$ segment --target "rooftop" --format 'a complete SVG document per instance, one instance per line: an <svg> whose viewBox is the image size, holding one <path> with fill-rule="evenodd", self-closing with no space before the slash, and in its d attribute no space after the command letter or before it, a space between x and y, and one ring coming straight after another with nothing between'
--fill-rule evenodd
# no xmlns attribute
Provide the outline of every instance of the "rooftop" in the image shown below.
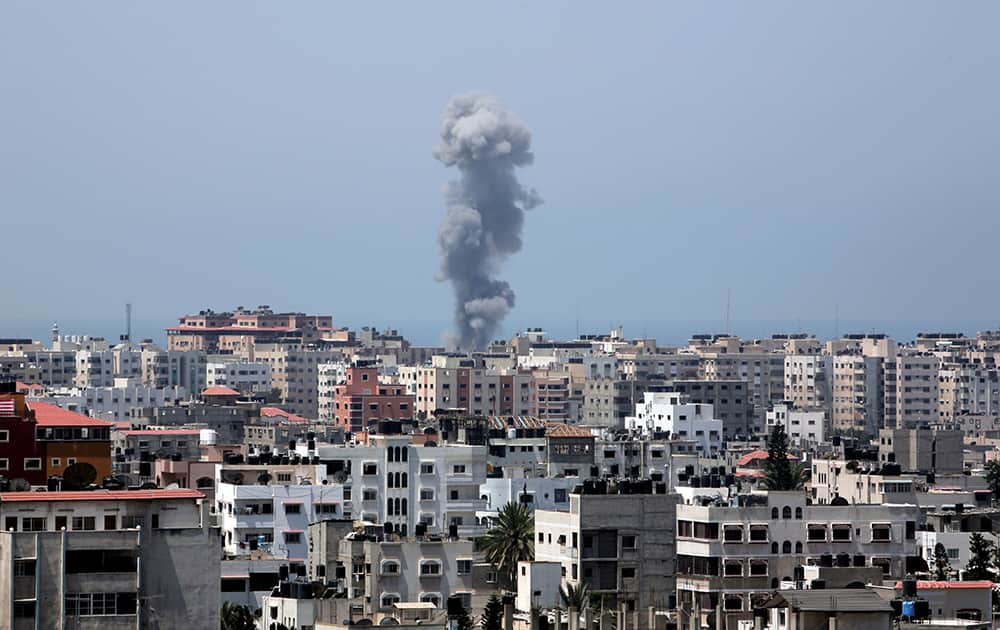
<svg viewBox="0 0 1000 630"><path fill-rule="evenodd" d="M35 418L38 426L58 426L62 427L69 426L106 427L111 427L113 423L92 418L62 408L50 403L35 401L28 403L28 407L35 412Z"/></svg>
<svg viewBox="0 0 1000 630"><path fill-rule="evenodd" d="M207 388L201 392L201 396L241 396L240 392L230 388L222 386L213 386Z"/></svg>
<svg viewBox="0 0 1000 630"><path fill-rule="evenodd" d="M103 490L87 491L30 492L0 493L0 503L9 502L44 502L67 501L110 501L133 500L204 499L203 493L189 489L155 489L153 490L118 491Z"/></svg>
<svg viewBox="0 0 1000 630"><path fill-rule="evenodd" d="M888 614L892 612L892 606L875 592L867 589L815 589L811 590L792 590L780 591L774 595L764 604L764 608L778 608L787 607L797 611L834 612L884 612Z"/></svg>

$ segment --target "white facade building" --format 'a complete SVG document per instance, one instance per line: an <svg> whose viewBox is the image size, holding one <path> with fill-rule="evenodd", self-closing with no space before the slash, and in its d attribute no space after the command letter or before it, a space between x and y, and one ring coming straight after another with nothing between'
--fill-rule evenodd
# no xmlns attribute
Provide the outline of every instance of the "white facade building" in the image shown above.
<svg viewBox="0 0 1000 630"><path fill-rule="evenodd" d="M206 383L207 387L218 386L229 387L245 394L255 393L266 394L270 392L272 385L270 364L240 361L232 362L225 362L211 361L206 364Z"/></svg>
<svg viewBox="0 0 1000 630"><path fill-rule="evenodd" d="M110 421L123 421L129 419L130 409L138 407L162 407L166 404L190 399L188 393L183 387L154 388L129 378L115 378L112 386L105 387L67 388L56 389L44 396L33 396L28 399L52 403L62 408L92 417Z"/></svg>
<svg viewBox="0 0 1000 630"><path fill-rule="evenodd" d="M816 444L824 441L825 437L824 427L825 423L825 413L821 411L802 411L796 410L786 403L774 405L772 409L767 412L766 419L768 433L778 424L782 425L791 443L800 447L804 444Z"/></svg>
<svg viewBox="0 0 1000 630"><path fill-rule="evenodd" d="M681 403L681 394L672 392L646 392L642 403L636 405L635 416L625 418L625 428L645 436L655 433L666 433L673 439L692 440L701 454L708 455L720 452L722 444L722 421L713 417L713 404Z"/></svg>

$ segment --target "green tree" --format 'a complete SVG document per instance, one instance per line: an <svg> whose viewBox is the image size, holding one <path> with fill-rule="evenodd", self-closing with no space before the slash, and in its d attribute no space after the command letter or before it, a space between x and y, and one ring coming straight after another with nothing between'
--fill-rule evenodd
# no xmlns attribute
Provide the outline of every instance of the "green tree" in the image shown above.
<svg viewBox="0 0 1000 630"><path fill-rule="evenodd" d="M501 600L496 594L492 594L484 606L483 614L480 619L480 626L481 630L501 630L503 621L503 605Z"/></svg>
<svg viewBox="0 0 1000 630"><path fill-rule="evenodd" d="M249 608L229 602L225 602L222 607L221 612L221 630L255 630L256 626L256 621L253 614Z"/></svg>
<svg viewBox="0 0 1000 630"><path fill-rule="evenodd" d="M803 488L805 480L805 470L801 463L788 459L788 438L783 425L776 423L767 441L768 457L764 465L764 479L767 489L781 491L798 490Z"/></svg>
<svg viewBox="0 0 1000 630"><path fill-rule="evenodd" d="M969 548L971 557L965 569L964 580L987 580L992 579L992 572L991 568L993 557L992 544L982 534L975 532L970 535L969 540Z"/></svg>
<svg viewBox="0 0 1000 630"><path fill-rule="evenodd" d="M475 626L473 621L467 609L463 606L462 606L459 613L454 616L456 623L456 628L459 630L474 630Z"/></svg>
<svg viewBox="0 0 1000 630"><path fill-rule="evenodd" d="M529 561L534 559L534 521L532 512L526 504L509 502L500 509L495 524L482 539L482 547L486 561L490 563L505 587L512 590L515 586L517 563L521 561Z"/></svg>
<svg viewBox="0 0 1000 630"><path fill-rule="evenodd" d="M1000 460L991 460L985 464L985 478L992 492L992 497L995 502L1000 501Z"/></svg>
<svg viewBox="0 0 1000 630"><path fill-rule="evenodd" d="M560 587L559 591L562 604L567 609L572 608L579 612L583 611L585 607L589 605L590 601L590 595L588 586L583 581L576 586L569 584Z"/></svg>
<svg viewBox="0 0 1000 630"><path fill-rule="evenodd" d="M949 581L951 573L950 562L946 549L942 543L937 543L934 548L933 555L933 559L935 579L939 581Z"/></svg>
<svg viewBox="0 0 1000 630"><path fill-rule="evenodd" d="M265 402L269 404L282 404L282 393L280 388L272 388L266 397Z"/></svg>

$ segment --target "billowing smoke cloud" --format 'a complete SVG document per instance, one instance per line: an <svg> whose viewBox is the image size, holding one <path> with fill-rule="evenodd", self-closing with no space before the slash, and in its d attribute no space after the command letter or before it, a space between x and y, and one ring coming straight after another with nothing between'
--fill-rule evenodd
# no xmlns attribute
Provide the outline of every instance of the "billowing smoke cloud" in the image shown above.
<svg viewBox="0 0 1000 630"><path fill-rule="evenodd" d="M447 166L458 166L461 180L450 182L446 189L447 213L439 229L441 268L437 279L451 281L456 299L455 316L456 334L452 342L462 348L481 349L491 341L501 321L514 305L515 295L508 283L495 278L501 263L507 256L520 250L524 211L542 202L534 190L522 187L514 173L515 167L530 165L533 160L530 131L521 121L492 95L473 93L454 97L443 112L439 142L433 156Z"/></svg>

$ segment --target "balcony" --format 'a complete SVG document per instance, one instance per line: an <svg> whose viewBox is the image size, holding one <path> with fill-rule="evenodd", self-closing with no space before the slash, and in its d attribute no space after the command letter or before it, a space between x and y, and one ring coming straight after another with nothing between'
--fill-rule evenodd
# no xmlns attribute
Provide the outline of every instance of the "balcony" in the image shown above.
<svg viewBox="0 0 1000 630"><path fill-rule="evenodd" d="M460 499L456 500L448 500L446 504L447 511L452 512L469 512L486 510L487 505L487 501L480 499Z"/></svg>

